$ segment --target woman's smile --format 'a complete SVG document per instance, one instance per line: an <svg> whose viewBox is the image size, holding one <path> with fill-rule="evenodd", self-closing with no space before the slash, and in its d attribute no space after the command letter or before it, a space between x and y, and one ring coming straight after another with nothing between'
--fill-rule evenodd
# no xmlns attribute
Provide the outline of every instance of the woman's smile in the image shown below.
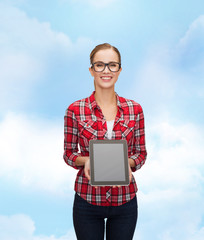
<svg viewBox="0 0 204 240"><path fill-rule="evenodd" d="M112 76L101 76L101 78L104 82L108 82L112 80Z"/></svg>

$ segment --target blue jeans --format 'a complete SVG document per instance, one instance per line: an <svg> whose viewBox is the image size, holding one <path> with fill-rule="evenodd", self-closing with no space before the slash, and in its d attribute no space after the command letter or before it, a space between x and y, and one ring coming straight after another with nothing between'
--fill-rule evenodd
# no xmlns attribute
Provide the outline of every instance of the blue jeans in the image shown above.
<svg viewBox="0 0 204 240"><path fill-rule="evenodd" d="M120 206L100 206L92 205L82 198L76 193L75 196L73 210L73 218L74 226L76 234L78 240L104 240L104 233L106 228L106 240L132 240L134 233L136 225L137 219L137 200L136 196L128 202Z"/></svg>

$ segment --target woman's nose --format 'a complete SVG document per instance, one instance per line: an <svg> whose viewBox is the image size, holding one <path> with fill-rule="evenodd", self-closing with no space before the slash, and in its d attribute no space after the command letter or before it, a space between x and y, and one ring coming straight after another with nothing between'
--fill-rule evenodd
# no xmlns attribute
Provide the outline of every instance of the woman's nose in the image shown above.
<svg viewBox="0 0 204 240"><path fill-rule="evenodd" d="M104 71L102 72L106 72L104 73L109 72L110 72L109 67L108 69L108 65L106 65Z"/></svg>

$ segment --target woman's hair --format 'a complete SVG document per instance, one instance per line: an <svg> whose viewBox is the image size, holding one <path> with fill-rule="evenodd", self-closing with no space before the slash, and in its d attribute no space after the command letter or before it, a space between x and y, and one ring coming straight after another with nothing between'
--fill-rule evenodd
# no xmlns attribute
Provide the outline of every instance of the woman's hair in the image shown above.
<svg viewBox="0 0 204 240"><path fill-rule="evenodd" d="M101 50L109 49L113 49L117 54L119 59L119 63L121 64L121 56L119 50L115 47L107 43L102 43L104 44L100 44L95 47L90 54L90 64L91 64L93 63L93 59L96 53Z"/></svg>

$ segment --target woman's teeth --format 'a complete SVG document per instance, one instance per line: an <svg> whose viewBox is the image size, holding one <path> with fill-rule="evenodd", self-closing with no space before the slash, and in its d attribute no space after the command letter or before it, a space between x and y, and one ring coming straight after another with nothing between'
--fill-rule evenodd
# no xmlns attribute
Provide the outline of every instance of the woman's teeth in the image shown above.
<svg viewBox="0 0 204 240"><path fill-rule="evenodd" d="M105 80L110 80L112 78L110 77L100 77Z"/></svg>

